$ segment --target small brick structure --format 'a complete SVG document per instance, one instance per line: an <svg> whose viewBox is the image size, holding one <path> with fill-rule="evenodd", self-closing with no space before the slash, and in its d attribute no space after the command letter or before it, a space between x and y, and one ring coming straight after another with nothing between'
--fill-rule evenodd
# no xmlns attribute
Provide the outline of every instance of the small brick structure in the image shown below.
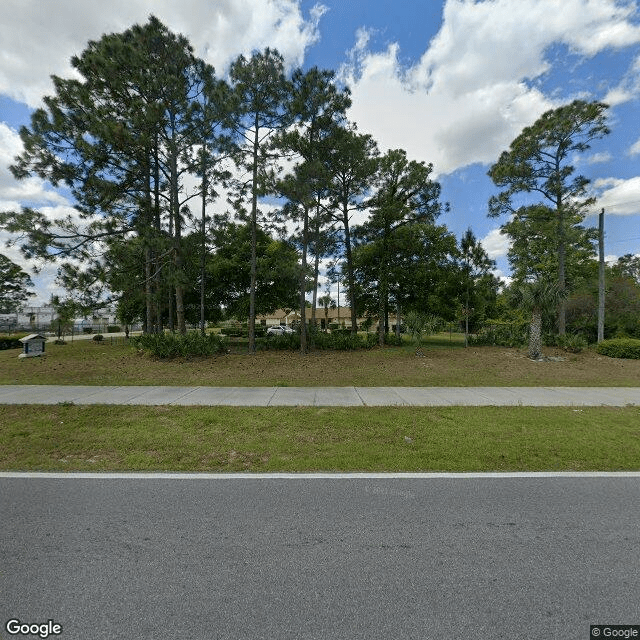
<svg viewBox="0 0 640 640"><path fill-rule="evenodd" d="M30 334L19 340L23 343L24 351L17 357L21 358L41 356L45 354L45 347L46 337L39 334Z"/></svg>

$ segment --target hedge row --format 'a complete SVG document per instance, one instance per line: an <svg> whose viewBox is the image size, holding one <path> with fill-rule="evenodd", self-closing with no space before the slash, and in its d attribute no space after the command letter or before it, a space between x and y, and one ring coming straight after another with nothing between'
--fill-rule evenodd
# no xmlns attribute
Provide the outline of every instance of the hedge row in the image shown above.
<svg viewBox="0 0 640 640"><path fill-rule="evenodd" d="M159 358L168 358L192 356L211 355L226 353L227 349L225 339L215 334L207 334L203 336L200 332L191 332L184 335L167 333L159 334L144 334L132 339L133 344L147 353Z"/></svg>
<svg viewBox="0 0 640 640"><path fill-rule="evenodd" d="M618 339L611 339L602 341L597 346L596 351L600 354L615 358L640 359L640 340L631 338L622 338Z"/></svg>
<svg viewBox="0 0 640 640"><path fill-rule="evenodd" d="M22 333L18 334L0 334L0 350L16 349L20 349L24 346L20 341L20 339L25 337L28 333Z"/></svg>

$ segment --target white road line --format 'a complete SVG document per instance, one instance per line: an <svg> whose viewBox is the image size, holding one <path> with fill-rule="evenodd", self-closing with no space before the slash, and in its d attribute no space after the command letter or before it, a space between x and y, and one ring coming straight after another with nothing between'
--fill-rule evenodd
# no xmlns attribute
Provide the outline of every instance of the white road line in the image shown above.
<svg viewBox="0 0 640 640"><path fill-rule="evenodd" d="M236 480L311 479L333 480L340 479L479 479L501 479L524 478L534 479L549 478L640 478L640 471L601 472L485 472L451 473L447 472L411 473L182 473L160 472L156 473L144 472L64 472L9 472L0 472L0 480L4 478L61 479L131 479L146 480L157 479L180 480Z"/></svg>

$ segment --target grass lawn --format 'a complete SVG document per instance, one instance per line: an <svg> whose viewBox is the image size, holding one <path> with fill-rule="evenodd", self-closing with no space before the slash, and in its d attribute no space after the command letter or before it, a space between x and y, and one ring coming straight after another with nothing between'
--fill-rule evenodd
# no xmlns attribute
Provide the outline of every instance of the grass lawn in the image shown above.
<svg viewBox="0 0 640 640"><path fill-rule="evenodd" d="M640 470L640 408L538 408L522 407L372 408L287 408L59 406L5 406L0 413L0 470L29 470L104 471L117 470L226 471L449 471ZM305 357L287 351L159 361L137 353L128 345L79 341L63 346L48 344L46 358L18 359L19 350L0 351L0 384L178 385L217 386L639 386L640 361L611 359L588 350L576 355L549 348L545 355L563 357L562 361L531 362L524 350L488 347L463 349L460 335L441 334L426 340L420 357L412 345L355 352L314 352Z"/></svg>
<svg viewBox="0 0 640 640"><path fill-rule="evenodd" d="M78 406L5 406L0 421L0 470L83 471L135 470L288 472L319 471L448 471L635 470L640 469L640 408L534 408L526 407L368 408L217 408Z"/></svg>
<svg viewBox="0 0 640 640"><path fill-rule="evenodd" d="M168 361L157 360L138 354L128 345L79 340L63 346L47 344L45 358L18 359L18 350L0 351L0 384L42 384L228 386L636 386L640 384L640 360L620 360L598 355L593 349L570 355L558 349L545 349L547 355L562 357L563 361L534 362L528 359L526 350L491 347L464 348L459 335L440 334L425 341L422 350L424 357L416 356L414 345L352 352L316 351L304 357L292 352L262 351L254 355L232 354L208 358L176 359Z"/></svg>

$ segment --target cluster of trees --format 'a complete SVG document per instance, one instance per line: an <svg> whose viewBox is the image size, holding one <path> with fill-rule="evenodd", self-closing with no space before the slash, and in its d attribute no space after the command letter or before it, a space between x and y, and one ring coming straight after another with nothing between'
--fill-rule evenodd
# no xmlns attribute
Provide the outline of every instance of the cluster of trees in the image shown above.
<svg viewBox="0 0 640 640"><path fill-rule="evenodd" d="M584 226L585 215L594 207L595 199L588 191L589 179L575 173L574 160L590 148L591 143L607 135L607 104L578 100L547 112L532 125L524 129L489 171L489 175L501 192L489 200L489 216L507 216L500 229L512 240L508 256L514 280L504 294L520 307L531 311L530 355L535 358L541 354L541 335L544 328L562 338L568 333L579 334L594 343L598 336L599 275L595 248L599 230ZM640 334L640 257L627 255L619 259L617 264L605 269L606 296L605 337L620 335L633 336Z"/></svg>
<svg viewBox="0 0 640 640"><path fill-rule="evenodd" d="M214 69L195 56L189 42L152 16L146 23L89 43L85 51L71 61L80 79L53 78L55 91L21 131L24 148L11 169L18 179L36 175L69 192L78 214L56 221L33 209L0 213L0 227L15 234L25 256L47 260L64 259L58 277L80 308L93 309L108 294L116 297L122 322L143 318L146 332L157 332L166 327L185 333L187 323L204 325L225 313L249 321L249 351L255 350L255 317L278 307L299 308L303 327L307 320L307 296L311 293L311 324L319 302L330 304L328 296L318 299L320 262L331 260L330 277L342 283L351 308L353 332L358 316L380 317L379 342L383 344L390 310L433 314L448 320L461 319L468 334L485 318L496 316L499 282L491 273L495 266L470 230L459 240L437 219L446 209L431 164L410 160L400 148L381 155L374 140L346 119L351 93L337 83L333 72L316 68L286 72L282 57L270 48L233 62L225 80L217 77ZM543 317L557 308L555 329L562 336L570 323L586 322L569 294L583 300L594 283L594 231L583 226L585 214L594 201L587 194L588 179L575 175L572 158L588 149L591 142L607 134L606 104L577 101L546 113L518 136L488 172L500 192L489 201L489 216L507 216L501 230L512 238L509 256L514 278L510 293L533 311L532 328L539 333ZM353 224L355 212L367 211L364 223ZM301 350L306 351L306 332L301 333ZM535 195L522 204L521 194Z"/></svg>
<svg viewBox="0 0 640 640"><path fill-rule="evenodd" d="M387 320L390 308L429 311L446 318L458 317L463 306L467 315L479 318L496 294L498 282L489 272L493 265L469 230L462 244L436 219L445 209L430 165L408 159L404 150L392 150L381 156L374 139L360 133L344 114L350 105L349 89L336 84L333 72L314 68L286 73L282 57L273 49L255 53L248 59L241 55L231 66L226 81L217 77L213 68L196 57L188 41L151 16L148 22L90 43L84 52L71 60L80 79L53 78L55 91L20 132L24 147L11 169L18 179L35 175L69 191L78 214L54 221L31 207L0 214L0 226L19 237L24 255L47 260L64 259L58 278L81 308L93 308L108 293L118 297L120 318L126 322L142 316L147 333L168 327L184 333L188 322L214 320L223 311L249 321L249 350L255 350L255 315L280 307L299 307L303 326L306 320L307 294L312 293L311 322L315 323L320 260L333 260L332 276L342 282L351 307L353 331L357 316L366 312ZM353 213L366 209L371 213L365 223L352 226ZM216 216L208 213L223 193L226 197ZM383 322L379 338L382 343L389 322ZM308 345L303 331L302 350Z"/></svg>

